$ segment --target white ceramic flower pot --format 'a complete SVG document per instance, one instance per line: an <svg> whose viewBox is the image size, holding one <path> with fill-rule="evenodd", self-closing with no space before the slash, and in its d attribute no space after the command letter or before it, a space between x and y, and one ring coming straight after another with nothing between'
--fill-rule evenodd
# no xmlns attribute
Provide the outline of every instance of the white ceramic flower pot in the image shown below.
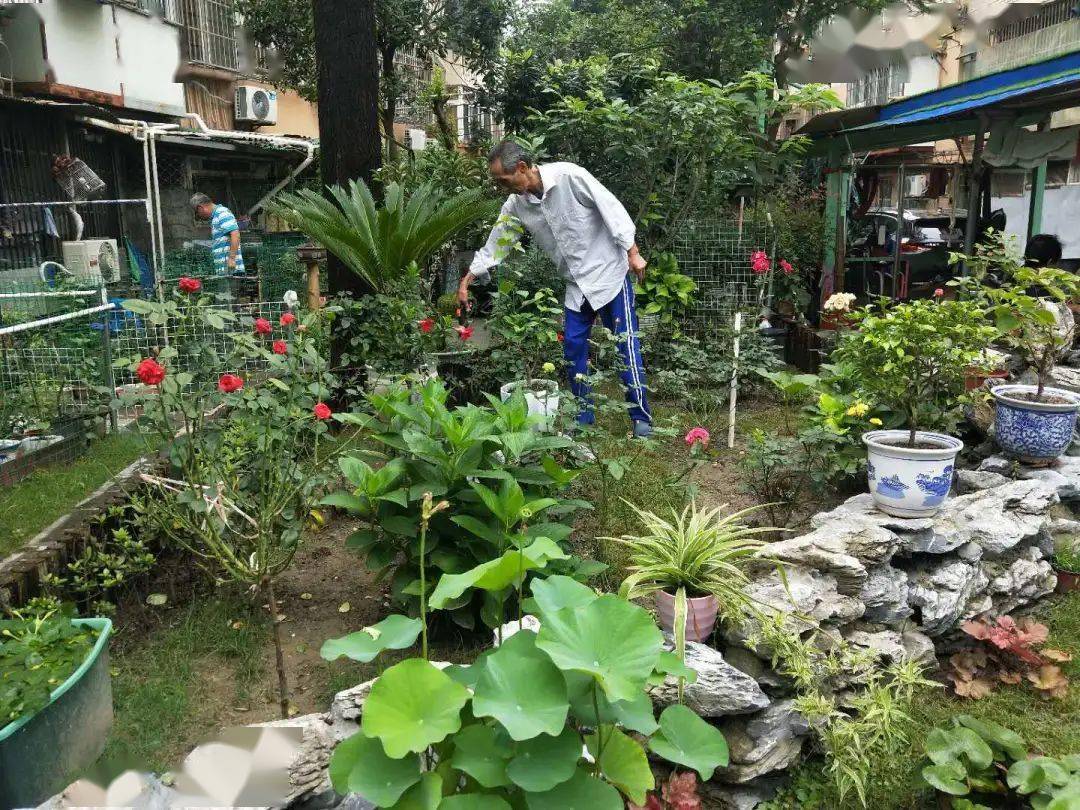
<svg viewBox="0 0 1080 810"><path fill-rule="evenodd" d="M870 491L878 508L889 514L901 517L926 517L935 514L947 500L952 483L956 456L964 446L960 440L944 434L927 432L916 432L916 448L905 447L910 432L904 430L868 431L862 438L868 449L867 476Z"/></svg>
<svg viewBox="0 0 1080 810"><path fill-rule="evenodd" d="M1033 402L1028 396L1037 393L1037 385L1000 385L991 390L996 403L994 433L997 444L1006 452L1029 464L1047 464L1062 455L1071 444L1080 403L1080 396L1070 391L1054 388L1045 388L1043 392L1059 402Z"/></svg>
<svg viewBox="0 0 1080 810"><path fill-rule="evenodd" d="M501 399L505 402L509 400L517 389L522 389L524 393L529 415L543 418L550 421L558 411L560 400L558 384L552 380L538 379L533 379L526 381L515 381L501 386L500 391Z"/></svg>

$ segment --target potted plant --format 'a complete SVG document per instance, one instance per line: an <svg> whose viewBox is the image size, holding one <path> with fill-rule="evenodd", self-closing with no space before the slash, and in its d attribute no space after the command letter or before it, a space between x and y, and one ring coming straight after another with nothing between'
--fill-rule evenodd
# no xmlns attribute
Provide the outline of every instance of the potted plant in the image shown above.
<svg viewBox="0 0 1080 810"><path fill-rule="evenodd" d="M831 330L845 328L851 325L851 311L857 298L853 293L841 293L832 294L822 305L822 313L820 321L821 328Z"/></svg>
<svg viewBox="0 0 1080 810"><path fill-rule="evenodd" d="M983 386L984 382L989 379L1006 379L1009 371L1004 367L1009 355L989 347L981 353L976 363L972 364L966 371L965 384L965 390L970 391L975 390Z"/></svg>
<svg viewBox="0 0 1080 810"><path fill-rule="evenodd" d="M679 514L672 509L672 519L668 520L630 504L644 528L643 534L601 539L618 543L628 548L630 560L629 574L621 585L620 596L630 599L655 593L660 626L664 631L676 633L685 627L685 639L702 642L712 634L718 614L729 619L739 620L751 607L744 588L749 584L748 569L761 560L760 553L767 545L758 535L782 531L771 527L749 527L741 521L760 506L728 514L723 506L701 512L692 500Z"/></svg>
<svg viewBox="0 0 1080 810"><path fill-rule="evenodd" d="M1068 300L1080 293L1080 282L1072 272L1046 267L1025 267L1010 250L1002 250L1001 270L1006 274L1006 285L985 288L1003 342L1019 354L1036 374L1037 385L1008 384L995 387L992 391L995 402L995 440L1004 451L1029 464L1046 464L1054 461L1067 450L1072 441L1080 399L1076 393L1046 385L1060 352L1071 343L1071 330L1061 328L1054 303Z"/></svg>
<svg viewBox="0 0 1080 810"><path fill-rule="evenodd" d="M902 413L908 429L868 431L862 438L868 449L867 473L870 490L877 506L888 514L906 517L921 517L935 514L946 500L952 484L955 459L964 443L946 433L922 431L923 426L948 426L963 402L966 369L975 363L994 335L994 329L986 323L984 309L975 301L946 300L937 297L895 305L883 300L879 308L861 310L852 316L860 330L846 333L833 356L833 362L847 363L854 372L864 401Z"/></svg>
<svg viewBox="0 0 1080 810"><path fill-rule="evenodd" d="M1071 537L1058 543L1052 559L1052 564L1057 576L1057 592L1063 593L1080 590L1080 544L1075 537Z"/></svg>
<svg viewBox="0 0 1080 810"><path fill-rule="evenodd" d="M638 315L638 326L640 334L650 334L659 326L669 326L691 306L697 286L694 280L679 271L678 262L673 254L664 251L651 257L649 267L643 279L634 284L635 299Z"/></svg>
<svg viewBox="0 0 1080 810"><path fill-rule="evenodd" d="M106 618L72 619L52 609L39 614L13 613L13 618L0 620L0 666L4 687L0 692L0 807L34 807L65 787L101 756L112 721L112 700L107 648L112 623Z"/></svg>

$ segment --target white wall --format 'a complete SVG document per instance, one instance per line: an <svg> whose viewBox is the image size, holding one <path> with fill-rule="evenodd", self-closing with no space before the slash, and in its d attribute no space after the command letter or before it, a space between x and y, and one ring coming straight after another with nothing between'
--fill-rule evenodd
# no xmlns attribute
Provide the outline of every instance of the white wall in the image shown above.
<svg viewBox="0 0 1080 810"><path fill-rule="evenodd" d="M173 81L180 59L180 29L157 17L93 0L49 0L43 4L8 6L13 22L4 32L5 41L12 53L15 82L50 82L123 97L123 106L134 109L173 114L183 113L185 109L182 85ZM42 21L44 25L44 54L41 33Z"/></svg>
<svg viewBox="0 0 1080 810"><path fill-rule="evenodd" d="M1080 210L1080 185L1074 184L1045 190L1044 197L1041 232L1055 235L1063 242L1063 258L1080 259ZM1007 233L1016 235L1021 249L1024 244L1028 219L1029 195L992 198L992 209L1004 208L1007 218Z"/></svg>

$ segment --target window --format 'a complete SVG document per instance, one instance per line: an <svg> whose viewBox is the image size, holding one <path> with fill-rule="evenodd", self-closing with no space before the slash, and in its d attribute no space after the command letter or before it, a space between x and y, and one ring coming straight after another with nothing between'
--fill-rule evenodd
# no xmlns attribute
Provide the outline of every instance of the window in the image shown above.
<svg viewBox="0 0 1080 810"><path fill-rule="evenodd" d="M995 171L992 176L991 191L992 197L1010 197L1023 196L1025 192L1025 181L1027 176L1026 172L1010 171Z"/></svg>
<svg viewBox="0 0 1080 810"><path fill-rule="evenodd" d="M975 66L977 53L969 53L961 56L958 61L959 65L958 81L962 82L970 79L974 77Z"/></svg>
<svg viewBox="0 0 1080 810"><path fill-rule="evenodd" d="M180 7L180 0L160 0L160 5L162 16L164 21L179 26L182 22Z"/></svg>
<svg viewBox="0 0 1080 810"><path fill-rule="evenodd" d="M184 45L185 57L189 62L232 71L238 70L239 64L237 45L235 36L236 16L232 0L174 0L179 3Z"/></svg>
<svg viewBox="0 0 1080 810"><path fill-rule="evenodd" d="M1054 188L1063 186L1069 183L1070 162L1066 160L1059 160L1047 162L1046 187Z"/></svg>
<svg viewBox="0 0 1080 810"><path fill-rule="evenodd" d="M993 46L1014 39L1066 22L1075 16L1076 0L1053 0L1041 6L1036 13L1026 18L1014 21L989 31L988 38L988 45Z"/></svg>
<svg viewBox="0 0 1080 810"><path fill-rule="evenodd" d="M856 82L848 83L847 104L848 108L886 104L892 99L903 96L905 83L907 79L907 65L894 64L873 69Z"/></svg>

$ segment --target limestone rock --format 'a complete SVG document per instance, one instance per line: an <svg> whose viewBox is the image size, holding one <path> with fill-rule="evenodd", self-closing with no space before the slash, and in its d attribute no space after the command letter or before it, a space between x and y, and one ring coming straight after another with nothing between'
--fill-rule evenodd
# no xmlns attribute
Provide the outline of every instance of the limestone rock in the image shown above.
<svg viewBox="0 0 1080 810"><path fill-rule="evenodd" d="M516 620L511 621L504 624L498 629L493 632L493 646L498 647L500 643L500 636L504 641L518 632L522 629L529 630L538 633L541 625L539 618L533 615L525 614L520 623Z"/></svg>
<svg viewBox="0 0 1080 810"><path fill-rule="evenodd" d="M908 582L906 573L886 564L868 568L868 575L857 598L865 605L864 620L892 624L904 621L913 613L908 603Z"/></svg>
<svg viewBox="0 0 1080 810"><path fill-rule="evenodd" d="M987 563L983 569L990 580L986 590L991 599L993 611L998 614L1008 613L1016 608L1030 603L1052 592L1056 585L1057 579L1049 562L1044 559L1040 550L1034 546L1023 549L1010 563Z"/></svg>
<svg viewBox="0 0 1080 810"><path fill-rule="evenodd" d="M743 784L769 773L787 768L798 758L809 726L803 717L795 711L792 699L774 703L763 711L747 719L732 719L722 725L721 729L729 746L731 765L717 770L716 776L720 781L731 784Z"/></svg>
<svg viewBox="0 0 1080 810"><path fill-rule="evenodd" d="M956 474L956 482L957 492L962 495L993 488L1007 483L1012 479L1001 473L980 469L974 470L959 470ZM989 460L984 460L984 464Z"/></svg>
<svg viewBox="0 0 1080 810"><path fill-rule="evenodd" d="M1080 457L1069 455L1062 456L1049 466L1043 467L1031 467L1002 455L995 455L984 460L976 471L961 471L957 477L983 476L992 473L1020 480L1040 480L1054 488L1060 500L1069 501L1080 499Z"/></svg>
<svg viewBox="0 0 1080 810"><path fill-rule="evenodd" d="M867 564L877 564L887 561L900 545L900 539L895 533L871 520L851 521L843 517L819 525L812 533L769 544L758 556L804 566L831 574L836 578L839 592L846 595L856 595L867 577Z"/></svg>
<svg viewBox="0 0 1080 810"><path fill-rule="evenodd" d="M698 674L695 682L686 684L684 691L685 704L701 716L712 718L755 712L768 706L770 702L754 678L728 663L719 651L709 646L693 642L687 642L685 663ZM678 683L676 678L670 676L664 683L650 689L650 695L657 706L662 708L678 702Z"/></svg>
<svg viewBox="0 0 1080 810"><path fill-rule="evenodd" d="M698 785L703 807L718 810L754 810L760 805L773 799L785 782L782 776L774 775L759 778L745 784L733 785L723 785L713 781Z"/></svg>
<svg viewBox="0 0 1080 810"><path fill-rule="evenodd" d="M268 728L290 730L300 729L301 737L299 743L288 767L289 793L282 802L273 804L288 804L331 789L327 770L330 757L338 741L326 715L318 713L288 719L256 724L247 728Z"/></svg>
<svg viewBox="0 0 1080 810"><path fill-rule="evenodd" d="M931 561L922 564L909 573L909 606L919 609L921 616L920 626L922 631L932 637L940 635L954 628L960 620L968 615L968 604L974 595L980 593L990 581L979 565L971 564L955 558L949 562Z"/></svg>
<svg viewBox="0 0 1080 810"><path fill-rule="evenodd" d="M934 666L936 659L936 651L933 641L925 634L916 630L907 630L901 633L901 643L904 648L906 657L919 663L928 668Z"/></svg>

